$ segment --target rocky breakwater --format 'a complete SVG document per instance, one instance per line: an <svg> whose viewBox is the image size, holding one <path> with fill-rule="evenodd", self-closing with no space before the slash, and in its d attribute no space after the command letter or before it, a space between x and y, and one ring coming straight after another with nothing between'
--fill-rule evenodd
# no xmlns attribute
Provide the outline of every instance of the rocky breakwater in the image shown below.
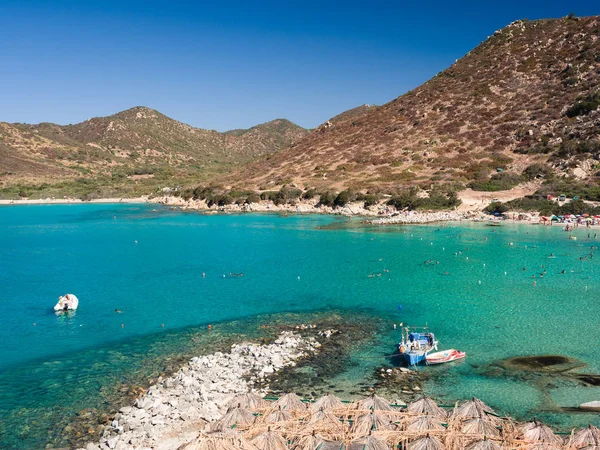
<svg viewBox="0 0 600 450"><path fill-rule="evenodd" d="M284 367L295 365L297 361L318 351L320 344L313 338L305 338L291 331L283 331L273 343L265 345L250 343L233 344L230 353L216 353L191 359L188 364L171 377L161 380L151 387L144 396L137 399L134 405L122 408L105 430L99 443L89 443L84 450L175 449L194 438L207 422L215 421L225 414L229 405L236 396L255 390L254 386L260 386L259 392L267 392L269 377Z"/></svg>

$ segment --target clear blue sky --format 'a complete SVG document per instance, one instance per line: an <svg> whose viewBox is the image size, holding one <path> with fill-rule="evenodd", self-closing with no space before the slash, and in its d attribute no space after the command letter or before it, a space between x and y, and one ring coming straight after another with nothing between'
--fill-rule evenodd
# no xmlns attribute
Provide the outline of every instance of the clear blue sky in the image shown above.
<svg viewBox="0 0 600 450"><path fill-rule="evenodd" d="M245 128L283 116L305 127L314 127L342 111L364 103L383 104L428 80L496 31L516 19L558 17L574 12L578 15L600 15L600 1L563 0L395 1L362 0L248 1L168 1L88 0L72 1L0 0L0 121L34 123L44 121L66 124L112 113L138 105L149 106L190 125L223 131L234 128Z"/></svg>

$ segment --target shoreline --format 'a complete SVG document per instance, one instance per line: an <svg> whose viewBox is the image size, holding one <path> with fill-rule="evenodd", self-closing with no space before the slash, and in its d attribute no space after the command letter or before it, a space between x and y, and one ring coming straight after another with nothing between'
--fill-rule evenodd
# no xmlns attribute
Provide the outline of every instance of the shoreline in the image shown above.
<svg viewBox="0 0 600 450"><path fill-rule="evenodd" d="M151 387L130 406L123 406L106 427L99 442L90 442L80 450L114 449L119 450L158 448L165 450L175 450L195 439L203 429L221 419L240 397L249 394L255 394L264 397L269 391L269 380L285 367L295 366L298 361L319 352L321 345L314 337L303 336L296 331L282 331L271 344L259 344L246 341L232 345L229 353L218 352L192 358L174 374L163 379L159 378Z"/></svg>
<svg viewBox="0 0 600 450"><path fill-rule="evenodd" d="M231 445L217 448L237 448L229 440L246 440L259 444L258 435L272 429L284 436L285 447L318 430L323 435L317 436L321 441L342 444L361 442L369 435L381 440L381 448L397 448L396 441L388 441L392 434L406 442L415 442L432 432L437 440L452 442L459 436L463 443L491 439L501 448L523 448L551 438L555 444L569 445L577 427L570 432L557 432L534 419L525 423L500 415L477 399L459 401L454 405L439 405L426 396L412 399L408 404L399 399L390 400L377 396L378 390L352 402L340 399L330 392L319 399L298 397L293 391L271 397L270 383L275 382L283 369L292 367L325 349L330 336L340 332L334 329L319 330L316 335L323 337L323 345L313 336L301 334L298 327L294 330L282 331L272 343L241 342L233 344L227 353L219 352L191 358L183 367L169 377L159 379L131 405L122 407L108 422L99 441L89 442L77 450L188 450L213 447L197 447L201 442L222 441ZM399 387L407 383L407 379L418 372L404 368L382 369L379 376ZM396 427L400 423L413 424L422 414L431 419L432 414L448 425L431 429ZM477 429L468 431L463 427L474 420L488 422L493 425L489 434ZM545 440L527 433L529 429L540 426L547 429ZM337 425L328 433L324 419L335 416ZM264 449L273 447L249 444L247 448ZM337 416L348 419L353 414L353 420L337 423ZM369 426L356 427L363 420ZM372 415L382 415L375 421Z"/></svg>
<svg viewBox="0 0 600 450"><path fill-rule="evenodd" d="M162 196L156 197L142 196L134 198L108 198L85 201L78 199L34 199L0 200L0 206L39 205L98 204L158 204L171 208L176 208L185 212L197 212L205 214L232 213L238 214L249 213L285 213L303 215L307 214L336 215L349 217L364 218L363 223L374 225L394 225L425 224L468 221L468 222L525 224L530 225L552 226L554 222L543 222L540 214L536 212L525 213L516 211L509 211L501 218L486 214L478 207L473 206L469 209L460 208L453 210L425 211L394 211L384 214L380 214L381 209L386 205L380 204L366 209L361 202L354 202L338 208L317 205L318 200L301 200L294 204L276 205L270 201L240 205L234 204L223 206L210 206L203 200L185 200L181 197L169 196ZM569 222L558 222L554 226L573 225ZM600 228L600 224L591 224L590 229Z"/></svg>

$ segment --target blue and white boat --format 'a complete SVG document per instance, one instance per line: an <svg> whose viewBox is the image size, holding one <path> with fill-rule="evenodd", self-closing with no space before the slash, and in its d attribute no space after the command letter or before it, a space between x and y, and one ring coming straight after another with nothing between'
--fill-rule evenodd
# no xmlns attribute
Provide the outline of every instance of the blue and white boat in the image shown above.
<svg viewBox="0 0 600 450"><path fill-rule="evenodd" d="M411 331L409 327L405 327L402 336L402 340L399 345L399 352L409 366L412 366L426 361L427 355L433 351L437 351L437 346L438 342L435 337L434 333L426 331L422 332ZM424 330L428 330L426 326Z"/></svg>

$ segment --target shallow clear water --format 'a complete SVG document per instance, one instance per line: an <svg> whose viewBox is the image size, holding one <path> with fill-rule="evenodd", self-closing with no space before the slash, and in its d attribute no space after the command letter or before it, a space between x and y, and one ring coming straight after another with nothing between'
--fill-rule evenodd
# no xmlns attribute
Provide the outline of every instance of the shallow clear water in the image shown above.
<svg viewBox="0 0 600 450"><path fill-rule="evenodd" d="M0 207L0 283L4 308L0 339L0 414L29 420L39 414L70 414L73 394L84 398L117 376L126 381L132 353L140 355L135 364L150 364L152 350L177 342L197 327L278 312L308 312L325 308L368 311L390 323L380 342L355 354L356 364L335 381L350 384L387 360L382 356L392 351L400 333L391 324L429 325L444 347L468 351L467 362L426 369L432 375L425 388L445 403L476 395L502 412L521 419L535 415L561 427L599 422L597 415L558 413L555 408L600 399L600 389L556 381L551 388L541 388L539 380L489 376L485 368L497 360L517 355L557 353L577 358L588 364L585 372L600 373L600 283L600 256L582 260L599 241L586 240L589 229L575 229L576 242L558 227L508 226L492 227L474 223L401 227L361 227L342 218L324 216L236 215L204 215L178 212L146 205L45 205ZM80 309L69 317L54 315L52 308L59 294L74 293L80 298ZM78 380L74 367L83 367L94 380L73 392L63 387ZM3 438L12 440L17 432L6 425ZM103 365L99 372L91 369L99 359ZM118 355L105 356L116 348Z"/></svg>

